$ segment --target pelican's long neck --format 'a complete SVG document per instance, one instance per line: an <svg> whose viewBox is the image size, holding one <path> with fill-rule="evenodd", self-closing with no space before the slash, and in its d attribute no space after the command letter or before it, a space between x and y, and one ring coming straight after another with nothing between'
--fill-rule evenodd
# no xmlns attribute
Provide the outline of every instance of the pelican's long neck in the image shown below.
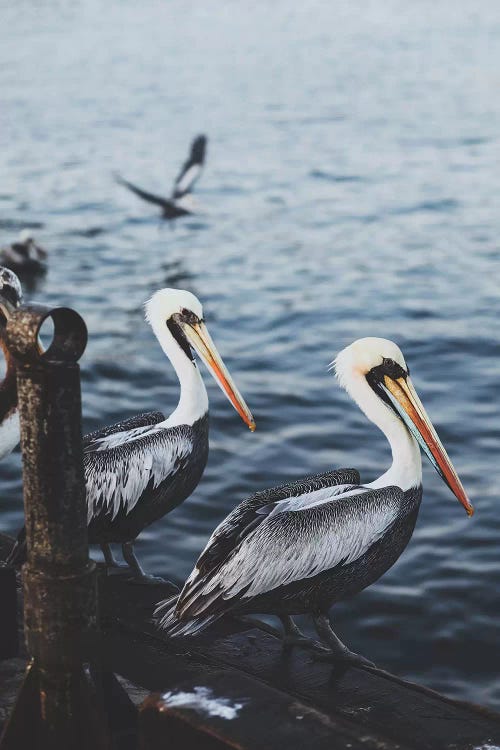
<svg viewBox="0 0 500 750"><path fill-rule="evenodd" d="M347 391L365 414L385 435L390 445L392 454L392 464L389 469L368 486L377 488L394 485L399 487L404 491L421 485L422 479L422 469L420 449L417 443L404 424L386 405L375 393L369 385L364 375L357 373L351 376L348 382L344 383Z"/></svg>
<svg viewBox="0 0 500 750"><path fill-rule="evenodd" d="M177 375L180 386L180 397L176 408L164 423L169 427L182 424L191 425L208 412L208 398L206 389L196 363L188 357L169 330L165 322L159 322L151 321L152 328L164 352L170 361Z"/></svg>

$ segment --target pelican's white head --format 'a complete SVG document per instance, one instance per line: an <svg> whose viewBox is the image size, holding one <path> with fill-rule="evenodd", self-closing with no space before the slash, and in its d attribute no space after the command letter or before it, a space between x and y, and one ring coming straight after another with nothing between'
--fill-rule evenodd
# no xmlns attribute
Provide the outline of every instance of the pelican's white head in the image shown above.
<svg viewBox="0 0 500 750"><path fill-rule="evenodd" d="M383 364L384 360L395 364L408 375L409 373L404 357L399 347L393 342L387 339L374 337L366 337L356 341L340 352L334 362L335 372L340 384L349 392L349 387L353 379L359 376L365 376L374 368Z"/></svg>
<svg viewBox="0 0 500 750"><path fill-rule="evenodd" d="M339 353L334 363L336 373L338 380L362 410L387 436L391 444L394 456L398 451L398 442L404 441L405 436L397 427L397 422L401 421L426 454L437 471L470 515L474 512L464 489L448 456L412 384L404 357L398 346L392 341L381 338L368 337L356 341Z"/></svg>
<svg viewBox="0 0 500 750"><path fill-rule="evenodd" d="M166 288L156 291L152 296L145 304L146 318L152 327L161 322L163 324L167 322L172 316L190 313L195 316L198 320L203 320L203 308L201 303L195 295L189 291L172 288Z"/></svg>
<svg viewBox="0 0 500 750"><path fill-rule="evenodd" d="M191 373L194 362L194 351L199 355L223 391L243 420L253 432L255 423L252 415L219 354L204 322L202 305L195 295L188 291L168 288L155 292L145 305L146 318L156 335L162 347L177 371L181 385L181 399L184 375ZM191 369L186 369L187 361Z"/></svg>

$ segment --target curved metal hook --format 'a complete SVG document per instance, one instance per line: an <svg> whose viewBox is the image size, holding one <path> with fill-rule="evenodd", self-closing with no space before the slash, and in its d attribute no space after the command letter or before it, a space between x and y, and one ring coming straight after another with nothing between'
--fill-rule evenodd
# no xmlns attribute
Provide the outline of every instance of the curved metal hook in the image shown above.
<svg viewBox="0 0 500 750"><path fill-rule="evenodd" d="M85 349L88 337L86 324L81 316L75 310L65 307L50 308L39 304L27 304L19 307L9 316L5 328L5 339L7 346L14 357L20 362L27 364L40 364L44 362L64 362L73 363L78 361ZM53 340L46 351L41 350L39 338L40 329L47 318L52 318L54 329Z"/></svg>

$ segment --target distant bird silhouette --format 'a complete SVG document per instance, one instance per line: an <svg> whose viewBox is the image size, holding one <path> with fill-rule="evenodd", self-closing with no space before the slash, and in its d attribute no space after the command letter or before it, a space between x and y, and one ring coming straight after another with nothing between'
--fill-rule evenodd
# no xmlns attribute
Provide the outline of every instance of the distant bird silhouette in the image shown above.
<svg viewBox="0 0 500 750"><path fill-rule="evenodd" d="M18 240L0 250L0 264L8 268L20 276L33 276L45 273L47 269L47 252L39 245L35 241L29 230L23 229L20 234Z"/></svg>
<svg viewBox="0 0 500 750"><path fill-rule="evenodd" d="M193 140L190 153L174 183L170 199L155 195L145 191L124 179L119 174L115 174L116 181L146 201L162 207L162 217L168 220L195 213L196 209L192 194L192 190L201 173L205 159L207 139L205 135L199 135Z"/></svg>

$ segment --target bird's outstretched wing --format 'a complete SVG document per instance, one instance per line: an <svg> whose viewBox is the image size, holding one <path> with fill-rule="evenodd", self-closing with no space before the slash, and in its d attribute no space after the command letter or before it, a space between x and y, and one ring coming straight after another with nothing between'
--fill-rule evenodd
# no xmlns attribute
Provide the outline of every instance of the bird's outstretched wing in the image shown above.
<svg viewBox="0 0 500 750"><path fill-rule="evenodd" d="M116 173L114 177L117 183L125 187L144 200L164 208L169 208L171 205L171 201L163 197L147 192L126 180Z"/></svg>
<svg viewBox="0 0 500 750"><path fill-rule="evenodd" d="M174 183L172 194L172 199L175 201L189 193L200 175L205 161L206 145L207 139L205 135L199 135L193 141L191 147L190 155L183 165Z"/></svg>

